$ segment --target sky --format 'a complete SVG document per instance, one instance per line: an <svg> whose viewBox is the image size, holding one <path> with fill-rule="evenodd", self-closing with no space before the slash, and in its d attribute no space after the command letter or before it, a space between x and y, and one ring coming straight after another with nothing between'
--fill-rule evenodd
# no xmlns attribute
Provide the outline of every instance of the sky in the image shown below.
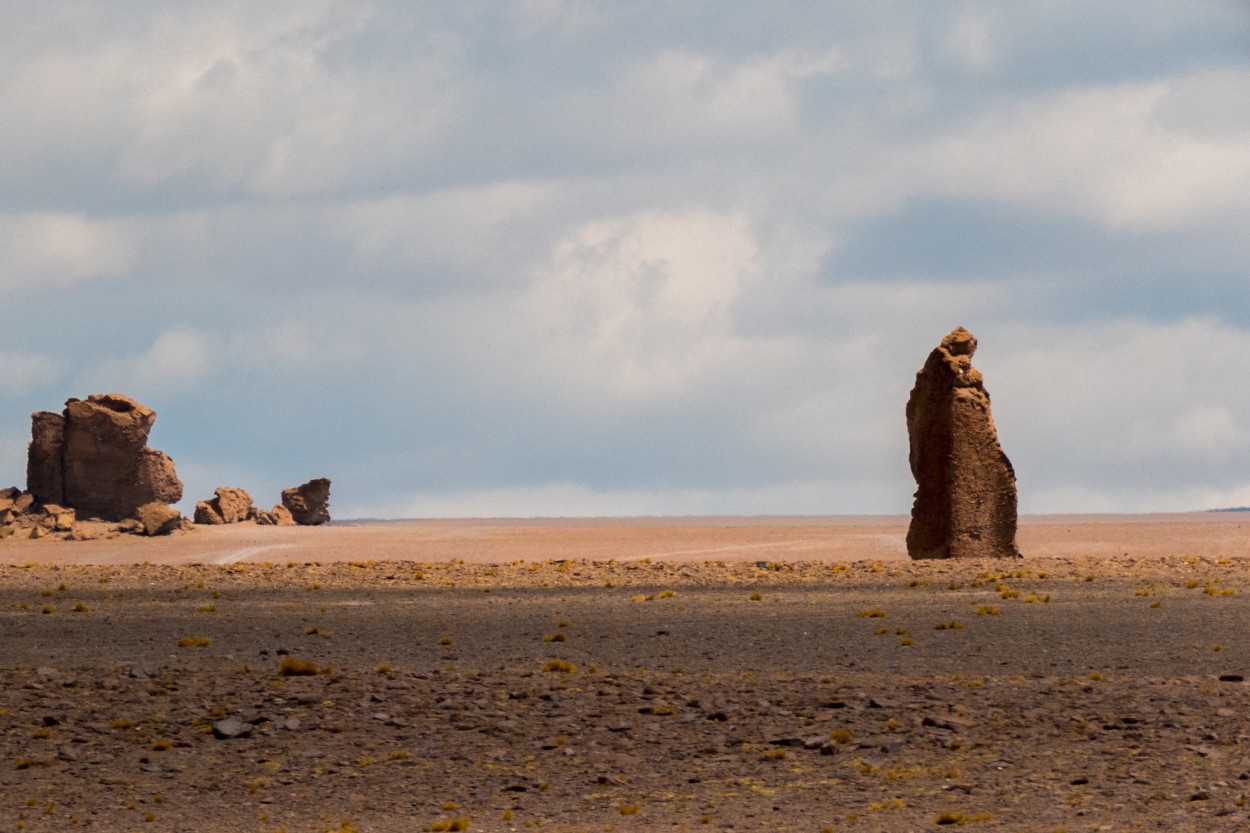
<svg viewBox="0 0 1250 833"><path fill-rule="evenodd" d="M245 487L264 509L289 485L330 476L335 517L401 517L907 513L915 486L908 469L905 400L927 353L956 325L973 331L1002 446L1016 468L1022 513L1167 511L1250 505L1250 3L1226 1L895 2L576 0L210 2L0 0L0 485L23 485L30 414L91 393L124 392L159 413L149 443L173 456L186 487L185 512L219 486Z"/></svg>

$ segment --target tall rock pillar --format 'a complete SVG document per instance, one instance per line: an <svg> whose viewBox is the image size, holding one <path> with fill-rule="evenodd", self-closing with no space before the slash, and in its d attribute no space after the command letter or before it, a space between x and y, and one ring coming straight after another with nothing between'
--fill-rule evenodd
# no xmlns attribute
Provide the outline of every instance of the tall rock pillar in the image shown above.
<svg viewBox="0 0 1250 833"><path fill-rule="evenodd" d="M978 343L971 333L960 326L945 337L930 354L917 376L905 411L910 444L909 463L917 484L907 539L908 554L914 559L941 558L1020 557L1015 541L1017 522L1017 495L1014 469L999 444L982 375L970 363Z"/></svg>

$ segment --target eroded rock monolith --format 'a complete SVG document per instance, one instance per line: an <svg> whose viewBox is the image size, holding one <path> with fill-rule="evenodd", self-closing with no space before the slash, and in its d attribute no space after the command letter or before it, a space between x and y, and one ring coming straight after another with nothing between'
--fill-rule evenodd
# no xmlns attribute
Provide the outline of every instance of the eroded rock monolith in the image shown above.
<svg viewBox="0 0 1250 833"><path fill-rule="evenodd" d="M970 362L978 343L971 333L960 326L941 340L918 373L905 411L910 444L909 463L917 485L907 538L908 553L913 559L995 557L1020 557L1015 541L1017 522L1017 495L1014 469L999 444L982 375Z"/></svg>
<svg viewBox="0 0 1250 833"><path fill-rule="evenodd" d="M104 394L68 400L63 414L40 412L32 415L32 439L28 454L28 490L41 504L53 504L74 509L78 516L113 521L138 517L138 508L151 504L171 505L182 498L182 486L169 456L145 445L156 415L152 410L121 394Z"/></svg>
<svg viewBox="0 0 1250 833"><path fill-rule="evenodd" d="M317 525L330 522L329 505L330 480L326 478L316 478L301 485L283 490L281 496L282 505L288 510L297 525Z"/></svg>

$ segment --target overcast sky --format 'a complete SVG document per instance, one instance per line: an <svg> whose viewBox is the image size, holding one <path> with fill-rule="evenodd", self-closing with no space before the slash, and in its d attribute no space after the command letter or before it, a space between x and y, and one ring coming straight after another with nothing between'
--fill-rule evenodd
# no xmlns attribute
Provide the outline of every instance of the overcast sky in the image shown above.
<svg viewBox="0 0 1250 833"><path fill-rule="evenodd" d="M1001 441L1018 474L1021 512L1180 510L1250 504L1250 3L1134 0L1025 2L462 0L455 2L47 2L0 0L0 485L23 485L30 414L94 392L124 392L159 412L150 444L172 454L187 488L186 511L220 485L245 487L266 507L284 486L328 475L335 516L907 513L912 495L903 406L928 351L957 324L974 331Z"/></svg>

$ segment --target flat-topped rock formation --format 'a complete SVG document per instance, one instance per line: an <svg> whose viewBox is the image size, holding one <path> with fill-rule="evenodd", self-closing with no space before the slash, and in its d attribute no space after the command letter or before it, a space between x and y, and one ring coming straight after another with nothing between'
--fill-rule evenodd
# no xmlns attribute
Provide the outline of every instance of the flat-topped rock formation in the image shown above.
<svg viewBox="0 0 1250 833"><path fill-rule="evenodd" d="M999 444L982 375L970 363L978 343L972 334L960 326L946 336L930 354L917 376L905 411L910 444L909 463L917 485L907 538L908 554L914 559L943 558L1020 557L1015 541L1017 524L1017 495L1014 469Z"/></svg>
<svg viewBox="0 0 1250 833"><path fill-rule="evenodd" d="M171 458L146 444L157 413L132 399L119 394L95 394L84 400L70 398L62 413L38 412L32 415L32 440L28 447L27 491L9 497L8 525L38 538L41 534L87 535L88 530L77 523L85 520L115 523L112 531L163 534L179 527L183 519L171 505L182 498L182 487Z"/></svg>
<svg viewBox="0 0 1250 833"><path fill-rule="evenodd" d="M145 444L157 413L121 394L90 395L86 400L69 399L62 414L40 412L32 415L32 439L28 453L28 489L40 503L62 505L75 509L79 515L113 521L136 517L137 508L150 503L173 504L182 498L182 487L171 458Z"/></svg>

